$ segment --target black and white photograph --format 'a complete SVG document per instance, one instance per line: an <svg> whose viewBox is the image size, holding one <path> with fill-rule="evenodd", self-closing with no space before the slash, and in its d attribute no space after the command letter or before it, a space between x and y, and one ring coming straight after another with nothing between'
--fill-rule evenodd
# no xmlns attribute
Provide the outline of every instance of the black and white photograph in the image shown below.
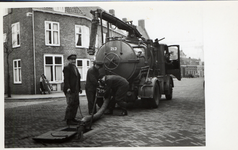
<svg viewBox="0 0 238 150"><path fill-rule="evenodd" d="M4 98L2 110L3 117L3 148L104 148L174 148L225 149L225 142L234 149L238 146L232 137L236 135L237 129L233 130L232 126L238 125L237 118L224 113L237 114L237 110L230 108L235 104L227 101L235 99L235 92L226 88L231 88L237 83L237 79L238 65L232 43L237 40L238 22L234 17L238 17L238 3L191 1L193 2L161 1L125 1L123 2L55 2L1 3L2 17L2 43L2 91ZM231 66L235 72L228 70ZM225 138L228 134L231 141ZM232 35L229 40L225 37Z"/></svg>

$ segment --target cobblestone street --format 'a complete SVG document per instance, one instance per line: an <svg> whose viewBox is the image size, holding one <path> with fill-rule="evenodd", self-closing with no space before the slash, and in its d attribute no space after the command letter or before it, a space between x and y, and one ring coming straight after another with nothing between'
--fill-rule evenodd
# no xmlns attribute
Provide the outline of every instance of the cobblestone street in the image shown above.
<svg viewBox="0 0 238 150"><path fill-rule="evenodd" d="M41 143L35 142L32 138L49 131L64 127L66 126L64 119L64 116L66 104L65 98L55 98L44 100L40 99L36 100L13 100L9 101L5 100L5 148L18 148L71 147L149 147L172 146L206 146L205 129L205 102L203 86L203 78L184 78L180 81L174 80L174 85L175 83L173 98L172 100L165 100L163 95L158 109L147 109L140 107L129 110L128 115L124 117L118 116L104 116L99 120L93 124L91 133L86 135L83 141L78 141L76 137L64 143ZM83 116L87 115L87 101L85 96L80 97L80 102L81 114L79 111L77 117L79 120Z"/></svg>

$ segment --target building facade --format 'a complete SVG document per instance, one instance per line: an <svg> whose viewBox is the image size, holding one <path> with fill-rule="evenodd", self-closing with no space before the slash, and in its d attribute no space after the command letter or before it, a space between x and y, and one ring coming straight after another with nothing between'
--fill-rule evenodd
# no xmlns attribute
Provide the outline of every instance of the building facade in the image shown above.
<svg viewBox="0 0 238 150"><path fill-rule="evenodd" d="M81 74L82 83L83 89L86 78L87 71L95 57L87 54L87 49L89 45L90 32L92 17L90 10L98 9L98 7L45 7L43 8L11 8L5 9L5 13L3 17L3 23L4 41L8 48L8 51L12 51L10 54L4 53L4 65L5 93L7 93L7 78L8 68L6 64L9 63L10 82L11 92L13 94L36 94L40 93L40 77L43 73L49 81L54 91L57 92L62 91L63 87L63 67L68 64L67 57L71 54L77 54L76 66ZM99 48L105 40L106 32L106 25L103 30L103 40L99 28L98 30L95 48ZM114 36L125 36L124 33L117 30L110 30L111 34Z"/></svg>
<svg viewBox="0 0 238 150"><path fill-rule="evenodd" d="M180 60L181 62L180 61L181 67L181 76L184 77L204 77L204 62L203 62L199 59L189 58L191 57L187 58L186 57L186 56L182 51L179 53L183 54L180 56L182 56Z"/></svg>

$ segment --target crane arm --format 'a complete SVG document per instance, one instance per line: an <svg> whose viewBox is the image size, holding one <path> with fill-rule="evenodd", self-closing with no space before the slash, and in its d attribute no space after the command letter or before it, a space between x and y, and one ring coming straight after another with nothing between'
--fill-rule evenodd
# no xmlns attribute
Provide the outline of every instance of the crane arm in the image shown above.
<svg viewBox="0 0 238 150"><path fill-rule="evenodd" d="M120 29L127 31L130 33L133 33L137 36L135 37L140 37L142 36L138 30L137 30L135 26L128 24L125 22L110 14L100 9L98 9L94 11L91 11L91 15L92 14L95 16L96 13L100 15L97 16L100 17L104 20L114 25Z"/></svg>
<svg viewBox="0 0 238 150"><path fill-rule="evenodd" d="M99 23L99 18L101 18L101 20L104 20L114 25L118 28L122 30L128 31L129 33L129 35L133 35L133 37L141 38L142 36L138 30L137 31L136 27L131 24L127 24L127 23L108 13L100 9L98 9L94 11L92 9L90 12L93 16L92 24L91 29L90 40L88 52L89 55L94 55L95 51L95 44L96 40L97 30Z"/></svg>

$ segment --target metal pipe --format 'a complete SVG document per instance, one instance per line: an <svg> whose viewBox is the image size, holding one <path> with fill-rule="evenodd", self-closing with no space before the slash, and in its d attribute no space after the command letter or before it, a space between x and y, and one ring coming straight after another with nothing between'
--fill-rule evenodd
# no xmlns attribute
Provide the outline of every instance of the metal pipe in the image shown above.
<svg viewBox="0 0 238 150"><path fill-rule="evenodd" d="M87 51L89 55L94 55L95 51L95 46L97 31L98 25L99 23L98 16L97 12L92 12L94 11L90 12L94 14L94 18L93 18L91 27L90 40L89 47L88 51Z"/></svg>
<svg viewBox="0 0 238 150"><path fill-rule="evenodd" d="M36 56L35 51L35 36L34 21L34 10L32 10L32 26L33 40L33 72L34 78L33 76L34 80L34 94L36 94L36 62L35 61L36 57L35 54Z"/></svg>
<svg viewBox="0 0 238 150"><path fill-rule="evenodd" d="M102 16L102 12L100 12L100 17L101 29L101 40L102 38L101 42L102 40L102 46L103 44L103 39L104 41L103 36L103 29Z"/></svg>

